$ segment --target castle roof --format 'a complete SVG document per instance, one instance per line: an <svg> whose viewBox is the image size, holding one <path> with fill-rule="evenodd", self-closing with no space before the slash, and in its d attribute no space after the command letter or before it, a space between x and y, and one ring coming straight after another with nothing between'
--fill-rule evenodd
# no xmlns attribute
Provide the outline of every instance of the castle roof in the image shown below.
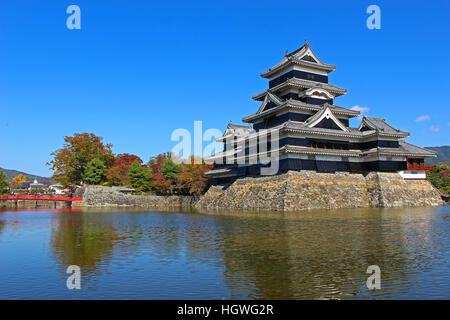
<svg viewBox="0 0 450 320"><path fill-rule="evenodd" d="M312 51L307 41L305 39L305 44L298 49L290 53L286 53L285 57L276 65L265 72L261 73L261 77L266 78L270 78L284 69L293 65L297 65L323 70L327 72L330 72L336 69L336 66L323 63L317 57Z"/></svg>
<svg viewBox="0 0 450 320"><path fill-rule="evenodd" d="M219 142L232 137L237 137L235 138L243 137L255 132L255 130L250 126L252 125L240 125L232 124L231 121L230 121L222 137L217 138L216 141Z"/></svg>
<svg viewBox="0 0 450 320"><path fill-rule="evenodd" d="M346 127L347 131L343 130L323 128L312 126L305 122L287 120L287 121L277 126L272 127L267 131L277 131L278 129L280 135L287 132L331 138L353 138L363 140L367 138L379 137L392 138L401 138L408 137L410 133L402 131L387 132L371 129L362 131L357 128ZM266 130L256 131L254 130L240 136L236 136L237 141L248 138L254 138L258 136L267 134ZM218 141L223 141L223 139L233 137L232 135L224 134L225 135L215 140Z"/></svg>
<svg viewBox="0 0 450 320"><path fill-rule="evenodd" d="M319 122L325 118L330 119L341 129L344 131L348 131L348 130L342 122L338 119L337 119L329 107L332 106L327 103L325 103L320 110L309 118L304 122L306 126L310 127L315 127Z"/></svg>
<svg viewBox="0 0 450 320"><path fill-rule="evenodd" d="M323 83L309 80L294 78L287 79L287 80L271 88L253 96L252 97L253 100L263 100L267 92L272 93L285 89L294 88L299 88L303 89L318 88L323 89L334 94L336 96L347 94L347 90L333 85L328 83Z"/></svg>
<svg viewBox="0 0 450 320"><path fill-rule="evenodd" d="M408 143L400 139L400 148L394 148L378 147L363 151L359 150L342 150L326 149L314 148L290 145L286 145L278 150L282 152L300 154L323 155L335 156L354 157L362 158L372 156L390 156L392 157L397 156L402 157L406 156L413 157L436 157L436 153L431 151Z"/></svg>
<svg viewBox="0 0 450 320"><path fill-rule="evenodd" d="M322 105L313 104L309 104L298 100L293 99L289 99L284 101L280 104L272 108L266 110L264 109L265 105L264 101L259 110L255 113L246 117L242 118L242 122L254 122L274 114L278 112L286 110L314 112L321 111ZM355 117L360 115L360 111L349 109L334 105L329 105L329 108L337 115L349 117ZM273 93L271 96L275 96Z"/></svg>
<svg viewBox="0 0 450 320"><path fill-rule="evenodd" d="M376 130L371 130L361 131L356 128L351 128L347 127L348 131L346 131L331 129L315 127L308 127L308 125L303 122L289 120L282 124L279 128L284 127L283 129L285 130L308 134L309 133L314 133L320 135L324 135L334 137L356 137L363 138L371 136L380 136L387 137L400 138L409 136L408 132L401 131L395 132L384 132Z"/></svg>
<svg viewBox="0 0 450 320"><path fill-rule="evenodd" d="M386 122L385 119L377 118L372 118L364 116L360 125L359 130L363 129L364 127L381 132L391 134L402 133L406 133L408 132L402 131L393 127Z"/></svg>
<svg viewBox="0 0 450 320"><path fill-rule="evenodd" d="M403 140L400 140L399 143L402 150L411 154L415 154L425 156L432 157L436 157L437 153L431 150L423 148L407 142Z"/></svg>

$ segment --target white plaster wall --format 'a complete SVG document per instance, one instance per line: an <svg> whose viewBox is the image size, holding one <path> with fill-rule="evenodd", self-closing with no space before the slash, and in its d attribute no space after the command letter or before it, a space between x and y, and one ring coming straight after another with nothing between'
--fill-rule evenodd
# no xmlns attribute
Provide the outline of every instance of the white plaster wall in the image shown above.
<svg viewBox="0 0 450 320"><path fill-rule="evenodd" d="M398 172L403 179L426 179L426 174L424 170L404 170Z"/></svg>

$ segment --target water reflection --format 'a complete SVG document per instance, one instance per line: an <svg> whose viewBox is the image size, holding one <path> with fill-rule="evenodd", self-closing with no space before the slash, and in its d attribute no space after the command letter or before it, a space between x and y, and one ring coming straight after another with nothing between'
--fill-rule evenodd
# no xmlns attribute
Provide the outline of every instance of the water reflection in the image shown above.
<svg viewBox="0 0 450 320"><path fill-rule="evenodd" d="M218 299L223 298L256 299L430 298L449 298L450 278L448 267L450 236L449 206L436 209L419 208L413 209L362 209L289 213L242 213L224 212L216 213L180 212L124 212L112 211L57 212L50 215L49 232L51 255L63 273L69 264L80 265L89 288L81 293L81 297L154 299L161 298ZM365 271L369 265L379 265L382 273L382 290L369 291L365 285L368 275ZM6 228L8 219L0 216L0 238ZM98 283L94 295L89 285L89 280ZM29 228L36 224L32 221L22 221ZM55 290L55 298L66 293Z"/></svg>
<svg viewBox="0 0 450 320"><path fill-rule="evenodd" d="M119 232L114 229L110 221L103 219L99 219L95 216L75 213L76 214L60 214L57 219L52 221L51 240L51 246L55 257L59 264L65 271L68 265L77 265L81 267L85 276L88 277L97 271L99 267L106 264L110 259L115 241L119 238Z"/></svg>
<svg viewBox="0 0 450 320"><path fill-rule="evenodd" d="M227 228L224 250L226 273L230 289L239 297L241 289L251 293L250 298L273 299L306 298L339 298L377 295L381 292L370 292L364 287L367 276L365 272L368 266L375 264L379 266L383 272L384 296L394 294L393 288L408 289L410 277L415 266L410 264L416 258L422 258L404 246L405 238L410 232L404 227L409 224L392 223L400 212L366 210L350 211L340 211L333 214L321 212L307 213L303 215L287 214L282 219L273 216L257 219L253 216L238 218L231 228ZM428 247L427 237L415 239L412 244L414 249ZM428 229L422 228L421 233L427 233ZM242 284L246 284L247 288L243 288Z"/></svg>

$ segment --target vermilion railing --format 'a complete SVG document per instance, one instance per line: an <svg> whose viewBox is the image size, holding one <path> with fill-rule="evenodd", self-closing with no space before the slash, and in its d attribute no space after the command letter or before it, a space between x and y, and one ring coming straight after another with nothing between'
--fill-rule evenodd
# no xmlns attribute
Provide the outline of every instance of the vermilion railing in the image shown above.
<svg viewBox="0 0 450 320"><path fill-rule="evenodd" d="M409 170L433 170L433 166L417 165L409 165L408 163L407 168Z"/></svg>
<svg viewBox="0 0 450 320"><path fill-rule="evenodd" d="M48 196L28 195L0 195L0 200L38 200L59 201L72 201L70 202L82 201L82 198L65 197L57 196Z"/></svg>

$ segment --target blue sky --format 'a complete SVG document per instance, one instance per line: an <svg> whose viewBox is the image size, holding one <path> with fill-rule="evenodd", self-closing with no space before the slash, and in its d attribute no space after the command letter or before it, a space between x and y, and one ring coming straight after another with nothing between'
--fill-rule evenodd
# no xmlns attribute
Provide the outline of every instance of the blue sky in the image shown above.
<svg viewBox="0 0 450 320"><path fill-rule="evenodd" d="M251 96L264 90L269 85L259 74L279 62L287 49L291 51L301 46L307 38L313 50L323 62L337 65L337 70L330 74L330 83L348 89L348 94L335 100L338 106L368 108L367 116L382 117L396 127L411 132L410 142L423 146L449 145L450 40L449 1L182 1L156 1L94 0L48 1L0 0L0 167L20 170L41 175L52 175L45 163L50 160L50 153L62 146L64 136L80 132L93 132L114 145L114 153L135 153L146 161L152 156L171 149L176 143L170 140L171 132L179 127L192 131L194 120L203 120L203 128L225 128L229 120L239 124L241 118L255 112L260 104L251 100ZM81 30L68 30L66 26L66 7L76 3L81 9ZM366 26L366 8L373 3L381 8L381 30L369 30Z"/></svg>

